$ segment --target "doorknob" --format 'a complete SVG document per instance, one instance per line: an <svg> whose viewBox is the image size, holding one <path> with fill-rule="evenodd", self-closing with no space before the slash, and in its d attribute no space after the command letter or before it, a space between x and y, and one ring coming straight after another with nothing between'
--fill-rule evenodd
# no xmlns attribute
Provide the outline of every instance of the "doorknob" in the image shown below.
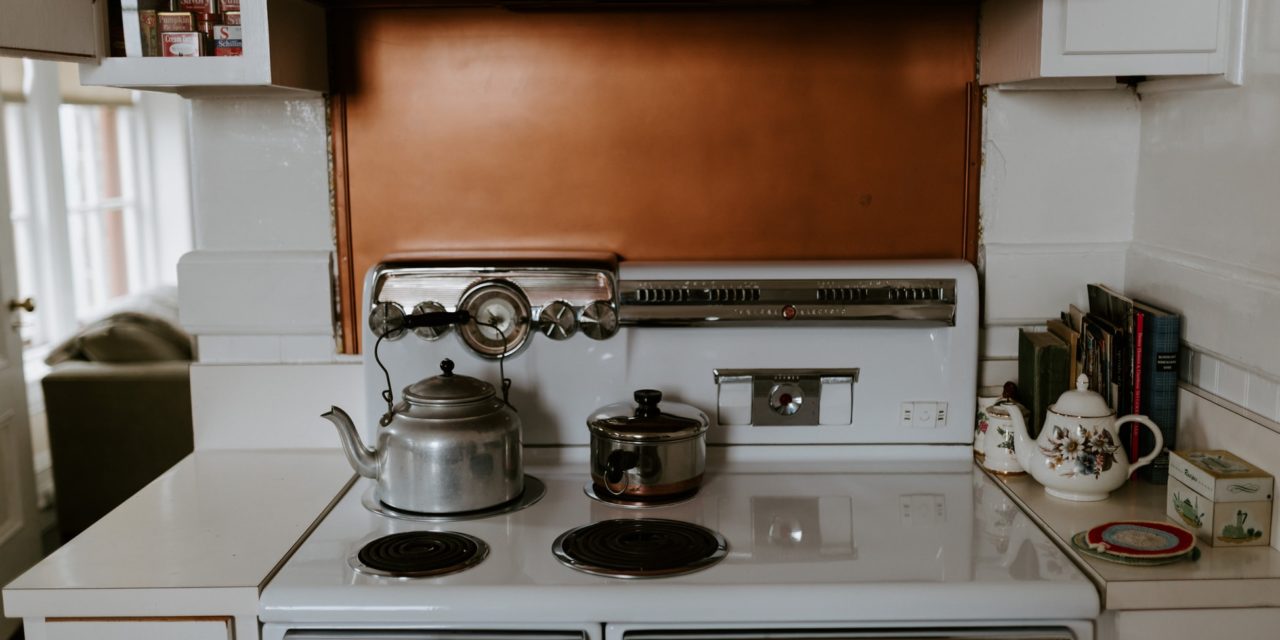
<svg viewBox="0 0 1280 640"><path fill-rule="evenodd" d="M8 303L8 309L12 312L21 309L30 312L34 312L35 308L34 298L28 297L23 300L12 299Z"/></svg>

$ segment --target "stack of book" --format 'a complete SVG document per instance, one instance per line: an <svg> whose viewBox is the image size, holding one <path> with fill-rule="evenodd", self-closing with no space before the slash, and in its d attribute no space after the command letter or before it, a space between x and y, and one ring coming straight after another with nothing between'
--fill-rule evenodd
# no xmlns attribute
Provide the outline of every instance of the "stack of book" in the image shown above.
<svg viewBox="0 0 1280 640"><path fill-rule="evenodd" d="M1177 383L1181 320L1179 315L1126 296L1103 284L1090 284L1088 290L1089 312L1084 312L1073 305L1056 320L1050 320L1044 333L1024 332L1019 349L1019 373L1023 386L1030 389L1028 406L1033 412L1033 420L1042 421L1044 410L1082 373L1088 375L1090 389L1100 394L1119 415L1136 414L1146 415L1161 428L1166 450L1175 449L1178 406ZM1131 463L1154 449L1154 437L1137 423L1122 427L1121 440ZM1138 472L1147 480L1162 484L1167 482L1168 457L1166 452Z"/></svg>

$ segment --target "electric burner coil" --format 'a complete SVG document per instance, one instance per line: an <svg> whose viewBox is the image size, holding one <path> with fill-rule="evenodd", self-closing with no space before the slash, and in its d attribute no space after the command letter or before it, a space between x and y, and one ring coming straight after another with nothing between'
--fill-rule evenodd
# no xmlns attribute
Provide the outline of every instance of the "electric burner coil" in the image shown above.
<svg viewBox="0 0 1280 640"><path fill-rule="evenodd" d="M607 520L569 530L558 537L553 546L553 551L559 561L572 569L594 575L618 578L653 578L683 575L707 568L724 558L728 551L727 541L717 532L692 523L656 518Z"/></svg>
<svg viewBox="0 0 1280 640"><path fill-rule="evenodd" d="M489 545L478 538L457 532L411 531L384 536L367 543L348 561L351 567L361 573L382 577L405 578L421 578L442 576L462 571L478 564L488 555Z"/></svg>

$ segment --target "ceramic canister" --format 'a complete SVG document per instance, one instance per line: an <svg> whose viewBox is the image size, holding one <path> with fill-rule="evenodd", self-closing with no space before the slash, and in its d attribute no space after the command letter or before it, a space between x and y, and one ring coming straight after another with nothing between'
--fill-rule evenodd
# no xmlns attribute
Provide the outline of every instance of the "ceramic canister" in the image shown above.
<svg viewBox="0 0 1280 640"><path fill-rule="evenodd" d="M1017 459L1014 447L1014 428L1009 412L1013 410L1021 412L1025 421L1029 416L1028 410L1016 402L1007 398L1003 398L983 411L986 416L986 426L982 450L983 454L981 464L990 471L1003 474L1016 474L1025 472Z"/></svg>

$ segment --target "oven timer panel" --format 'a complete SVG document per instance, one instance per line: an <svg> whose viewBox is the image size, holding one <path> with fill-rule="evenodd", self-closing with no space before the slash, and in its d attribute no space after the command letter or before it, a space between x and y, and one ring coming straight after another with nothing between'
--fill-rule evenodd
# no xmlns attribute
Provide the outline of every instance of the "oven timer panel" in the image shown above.
<svg viewBox="0 0 1280 640"><path fill-rule="evenodd" d="M717 405L718 423L722 425L782 426L802 426L851 425L854 391L859 375L859 368L844 369L717 369L712 372L717 386Z"/></svg>

